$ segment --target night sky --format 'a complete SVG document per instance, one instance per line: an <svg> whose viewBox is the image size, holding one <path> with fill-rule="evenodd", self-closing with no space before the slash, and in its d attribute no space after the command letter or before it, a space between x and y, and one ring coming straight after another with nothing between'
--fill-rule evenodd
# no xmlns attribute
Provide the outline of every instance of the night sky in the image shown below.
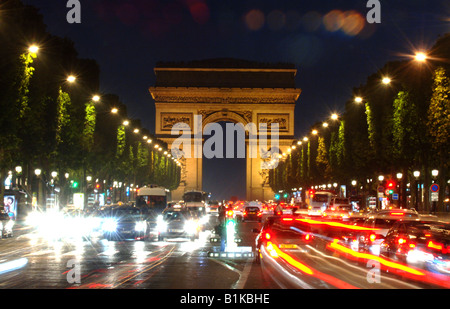
<svg viewBox="0 0 450 309"><path fill-rule="evenodd" d="M431 47L439 36L450 31L450 0L381 0L381 24L370 24L366 22L367 0L318 0L314 1L222 0L209 1L205 0L81 0L81 24L69 24L65 18L68 11L65 0L23 0L23 2L38 7L51 34L70 38L74 43L80 57L94 59L99 63L101 71L101 93L117 94L127 107L129 118L141 119L144 127L154 132L154 103L147 89L156 82L153 69L158 61L186 61L216 58L234 58L272 63L283 62L294 63L298 71L296 82L302 92L296 108L295 138L303 137L315 122L325 120L332 112L343 113L346 100L352 99L352 89L365 83L368 76L374 73L388 61L405 59L416 50L426 50ZM211 191L217 199L228 199L232 194L245 198L245 159L225 160L204 162L204 189Z"/></svg>

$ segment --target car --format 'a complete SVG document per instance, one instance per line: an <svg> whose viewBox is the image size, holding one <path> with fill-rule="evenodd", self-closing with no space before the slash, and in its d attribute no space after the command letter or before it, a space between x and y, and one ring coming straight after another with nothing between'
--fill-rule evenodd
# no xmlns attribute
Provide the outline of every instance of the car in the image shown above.
<svg viewBox="0 0 450 309"><path fill-rule="evenodd" d="M217 201L210 201L208 207L206 208L206 212L208 213L212 213L216 214L218 213L218 209L221 204Z"/></svg>
<svg viewBox="0 0 450 309"><path fill-rule="evenodd" d="M181 208L176 209L172 208L166 208L163 212L157 219L157 224L156 229L158 234L157 237L158 241L161 241L167 238L190 238L192 241L199 237L200 228L199 217L187 208Z"/></svg>
<svg viewBox="0 0 450 309"><path fill-rule="evenodd" d="M352 214L352 205L350 204L350 200L347 198L333 197L330 202L330 204L328 208L324 211L323 210L322 216L328 219L336 220L349 221Z"/></svg>
<svg viewBox="0 0 450 309"><path fill-rule="evenodd" d="M268 241L276 241L277 245L282 249L307 251L306 246L305 246L313 241L314 237L309 224L298 221L292 216L270 216L265 220L261 229L253 229L252 231L258 234L255 239L254 259L255 263L260 263L261 253L261 246L267 246Z"/></svg>
<svg viewBox="0 0 450 309"><path fill-rule="evenodd" d="M12 237L13 235L13 230L14 222L8 214L9 213L3 212L5 211L0 211L0 223L1 233L0 237L2 238L7 237Z"/></svg>
<svg viewBox="0 0 450 309"><path fill-rule="evenodd" d="M359 252L368 252L375 255L379 255L380 251L380 246L387 234L390 228L399 220L419 220L420 216L414 209L390 209L388 210L382 210L370 213L361 226L368 228L374 229L372 230L360 232L355 238L354 246L357 247Z"/></svg>
<svg viewBox="0 0 450 309"><path fill-rule="evenodd" d="M101 230L104 237L108 240L120 240L124 239L143 240L147 237L148 223L141 208L135 206L125 205L117 205L105 206L100 209L98 215L101 221Z"/></svg>
<svg viewBox="0 0 450 309"><path fill-rule="evenodd" d="M261 222L262 218L262 212L260 208L256 206L248 206L246 207L245 207L243 212L242 215L242 221L257 221Z"/></svg>
<svg viewBox="0 0 450 309"><path fill-rule="evenodd" d="M425 220L404 221L397 221L388 232L380 248L380 255L409 264L441 273L446 274L450 274L450 224L445 222L430 220Z"/></svg>

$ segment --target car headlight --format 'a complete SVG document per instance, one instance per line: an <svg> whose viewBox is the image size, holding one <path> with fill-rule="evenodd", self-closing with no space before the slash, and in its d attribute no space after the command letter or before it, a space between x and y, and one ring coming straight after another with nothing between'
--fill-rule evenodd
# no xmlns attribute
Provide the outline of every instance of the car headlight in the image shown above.
<svg viewBox="0 0 450 309"><path fill-rule="evenodd" d="M6 229L8 230L12 230L14 225L14 221L10 220L5 226Z"/></svg>
<svg viewBox="0 0 450 309"><path fill-rule="evenodd" d="M197 223L195 221L191 220L187 221L186 220L184 227L185 232L189 234L194 234L196 232L197 228Z"/></svg>
<svg viewBox="0 0 450 309"><path fill-rule="evenodd" d="M107 219L103 222L102 226L102 230L108 232L115 232L117 228L117 221L113 219Z"/></svg>
<svg viewBox="0 0 450 309"><path fill-rule="evenodd" d="M135 226L135 231L140 232L145 232L147 228L147 225L145 221L139 221L141 222L137 222Z"/></svg>
<svg viewBox="0 0 450 309"><path fill-rule="evenodd" d="M166 232L167 230L167 222L166 222L162 220L161 220L157 222L157 224L156 228L158 232Z"/></svg>

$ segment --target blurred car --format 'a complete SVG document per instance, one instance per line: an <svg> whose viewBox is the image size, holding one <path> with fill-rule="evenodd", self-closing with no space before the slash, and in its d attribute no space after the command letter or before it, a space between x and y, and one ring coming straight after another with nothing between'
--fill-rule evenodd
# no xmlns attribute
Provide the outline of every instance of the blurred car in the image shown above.
<svg viewBox="0 0 450 309"><path fill-rule="evenodd" d="M306 202L296 202L293 207L294 214L297 215L307 215L308 213L308 206Z"/></svg>
<svg viewBox="0 0 450 309"><path fill-rule="evenodd" d="M112 205L103 207L100 209L98 215L101 221L101 228L104 238L111 240L129 239L140 240L144 240L147 235L148 224L142 211L139 207L124 205Z"/></svg>
<svg viewBox="0 0 450 309"><path fill-rule="evenodd" d="M414 221L399 221L394 224L387 234L380 248L380 255L398 260L402 262L441 273L450 274L450 224L444 222L424 220L416 220Z"/></svg>
<svg viewBox="0 0 450 309"><path fill-rule="evenodd" d="M167 238L189 238L193 240L199 237L200 227L199 218L195 215L187 208L179 209L170 208L166 208L161 215L157 218L157 225L158 241L161 241Z"/></svg>
<svg viewBox="0 0 450 309"><path fill-rule="evenodd" d="M305 245L309 244L313 239L314 237L309 224L297 221L292 216L271 216L266 219L261 229L253 229L253 232L258 234L255 240L255 262L260 263L261 246L267 246L267 243L272 241L276 242L280 249L291 250L296 250L307 251Z"/></svg>
<svg viewBox="0 0 450 309"><path fill-rule="evenodd" d="M0 237L2 238L7 237L12 237L13 235L13 230L14 222L8 214L9 213L3 212L5 211L0 211L0 223L1 233Z"/></svg>
<svg viewBox="0 0 450 309"><path fill-rule="evenodd" d="M323 210L322 216L328 219L336 220L349 221L352 214L352 205L350 204L350 200L347 198L333 197L330 202L330 204L328 208L324 211Z"/></svg>
<svg viewBox="0 0 450 309"><path fill-rule="evenodd" d="M257 221L261 222L262 218L262 212L260 208L259 207L251 206L246 206L242 214L242 221Z"/></svg>
<svg viewBox="0 0 450 309"><path fill-rule="evenodd" d="M210 201L208 207L206 208L206 212L208 213L212 213L216 214L218 213L218 209L220 205L221 204L217 201Z"/></svg>
<svg viewBox="0 0 450 309"><path fill-rule="evenodd" d="M360 232L357 234L353 243L354 248L357 248L361 252L369 252L375 255L379 255L380 251L380 246L392 226L399 220L419 220L420 216L415 210L401 209L392 209L388 210L383 210L371 213L361 226L373 229L374 230Z"/></svg>

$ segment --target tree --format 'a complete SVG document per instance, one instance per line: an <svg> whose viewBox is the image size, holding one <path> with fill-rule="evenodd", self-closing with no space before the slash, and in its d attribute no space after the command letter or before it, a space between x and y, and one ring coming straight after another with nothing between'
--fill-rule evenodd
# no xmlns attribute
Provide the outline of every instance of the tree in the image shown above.
<svg viewBox="0 0 450 309"><path fill-rule="evenodd" d="M445 188L445 183L450 162L450 79L446 71L443 67L439 67L434 72L433 81L434 79L433 89L428 112L428 121L427 123L428 133L431 138L431 144L435 157L435 161L439 168L439 181L441 188ZM439 202L438 206L441 211L442 209L445 190L440 190Z"/></svg>

